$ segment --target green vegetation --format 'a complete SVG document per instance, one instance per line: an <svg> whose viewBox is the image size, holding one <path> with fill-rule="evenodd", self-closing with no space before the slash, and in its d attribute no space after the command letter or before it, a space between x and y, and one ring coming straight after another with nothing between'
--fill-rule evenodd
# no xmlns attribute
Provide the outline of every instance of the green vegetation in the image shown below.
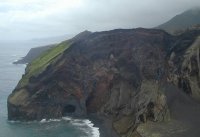
<svg viewBox="0 0 200 137"><path fill-rule="evenodd" d="M26 85L28 81L31 76L34 76L40 73L46 69L47 67L48 66L60 55L67 49L69 48L71 44L67 41L65 41L52 48L48 50L34 60L30 63L27 65L26 69L26 73L21 80L20 83L19 83L21 87L25 86Z"/></svg>

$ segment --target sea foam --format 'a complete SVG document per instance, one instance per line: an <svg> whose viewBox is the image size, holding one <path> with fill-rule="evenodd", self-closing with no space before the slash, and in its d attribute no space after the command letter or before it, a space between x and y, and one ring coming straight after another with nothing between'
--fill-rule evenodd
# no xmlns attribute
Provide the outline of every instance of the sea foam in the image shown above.
<svg viewBox="0 0 200 137"><path fill-rule="evenodd" d="M100 137L99 127L98 129L98 127L94 127L94 124L88 119L77 119L70 117L62 117L62 119L43 119L40 121L38 122L42 124L53 122L67 121L68 122L74 126L78 128L87 134L88 137ZM27 123L25 124L37 123L38 121L21 122L19 121L7 121L10 123Z"/></svg>
<svg viewBox="0 0 200 137"><path fill-rule="evenodd" d="M100 137L99 127L98 129L98 127L94 127L94 124L88 119L76 119L69 117L64 117L61 119L68 121L74 126L76 126L83 131L89 135L87 136L94 137Z"/></svg>
<svg viewBox="0 0 200 137"><path fill-rule="evenodd" d="M46 120L48 119L43 119L39 122L41 123L45 123L54 122L60 122L62 120L60 119L52 119Z"/></svg>

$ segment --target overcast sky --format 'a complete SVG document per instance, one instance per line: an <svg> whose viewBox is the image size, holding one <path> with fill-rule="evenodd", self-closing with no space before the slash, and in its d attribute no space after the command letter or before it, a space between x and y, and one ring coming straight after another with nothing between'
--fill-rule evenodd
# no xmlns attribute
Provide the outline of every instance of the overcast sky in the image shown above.
<svg viewBox="0 0 200 137"><path fill-rule="evenodd" d="M67 34L73 34L78 33L85 30L95 31L108 30L118 28L124 28L147 27L153 27L158 25L168 20L172 17L184 11L193 7L200 6L200 0L0 0L0 40L19 39L27 39L47 37L57 36Z"/></svg>

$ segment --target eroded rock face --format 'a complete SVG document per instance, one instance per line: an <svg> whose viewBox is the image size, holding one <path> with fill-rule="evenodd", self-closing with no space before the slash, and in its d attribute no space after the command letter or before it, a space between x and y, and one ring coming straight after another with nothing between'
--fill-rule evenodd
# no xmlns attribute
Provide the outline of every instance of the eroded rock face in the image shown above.
<svg viewBox="0 0 200 137"><path fill-rule="evenodd" d="M200 37L196 37L196 39L191 43L189 47L185 48L184 49L183 51L175 50L171 53L171 56L168 62L169 66L169 72L170 70L169 77L169 81L171 81L181 89L187 94L190 95L197 100L200 100L200 80L199 82L200 76L200 63L199 59L200 41ZM189 40L187 34L183 34L183 36L186 35L187 37L187 39L181 40L184 41L186 43L191 41ZM174 47L181 47L185 44L179 43Z"/></svg>
<svg viewBox="0 0 200 137"><path fill-rule="evenodd" d="M65 51L62 56L52 63L39 75L30 77L28 84L22 87L18 85L8 99L8 120L39 120L43 118L58 118L66 115L81 116L85 116L92 113L99 115L103 115L105 119L111 119L111 123L114 130L119 136L128 137L139 136L135 130L140 122L144 122L148 120L157 121L169 120L169 112L167 103L167 99L162 88L165 83L171 82L182 88L186 92L196 93L197 91L193 89L194 86L190 83L193 76L199 72L199 64L194 62L199 62L199 56L196 52L188 57L182 59L183 56L200 33L194 32L187 37L185 36L174 37L160 30L136 29L132 30L116 30L105 32L93 33L83 39L74 41L70 48ZM188 63L192 64L189 71L185 72ZM178 63L175 62L180 59L182 61ZM191 61L193 54L195 59ZM183 45L181 48L176 45Z"/></svg>

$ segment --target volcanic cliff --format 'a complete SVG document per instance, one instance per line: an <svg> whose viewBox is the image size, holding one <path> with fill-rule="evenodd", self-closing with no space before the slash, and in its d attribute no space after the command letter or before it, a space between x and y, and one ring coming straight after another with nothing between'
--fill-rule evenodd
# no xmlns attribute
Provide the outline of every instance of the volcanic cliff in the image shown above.
<svg viewBox="0 0 200 137"><path fill-rule="evenodd" d="M194 30L186 32L178 36L173 36L161 30L137 28L139 29L121 29L109 31L91 33L85 32L70 40L63 42L42 55L27 65L25 73L15 89L8 98L8 120L40 120L44 118L59 118L63 116L75 116L79 117L86 116L93 114L102 120L109 137L135 137L140 136L136 129L142 123L148 121L160 122L161 121L170 121L170 116L173 117L172 101L183 97L194 100L200 100L200 64L199 59L200 38L197 37L200 35L200 30ZM178 96L174 97L177 92Z"/></svg>

